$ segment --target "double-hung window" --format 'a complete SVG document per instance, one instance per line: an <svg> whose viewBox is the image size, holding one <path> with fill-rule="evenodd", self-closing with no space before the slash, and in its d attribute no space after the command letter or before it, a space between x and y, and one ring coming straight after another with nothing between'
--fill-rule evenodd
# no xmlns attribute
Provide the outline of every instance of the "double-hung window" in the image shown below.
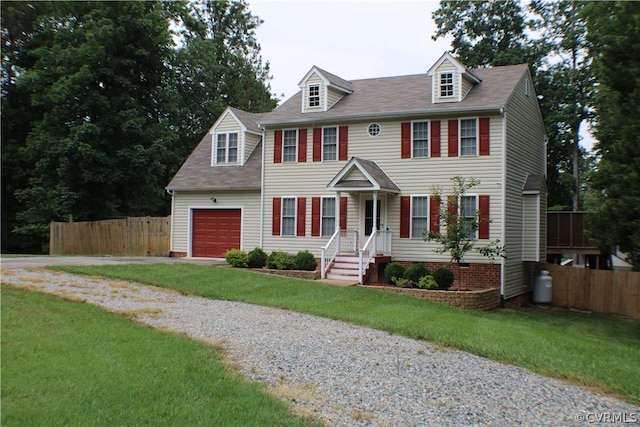
<svg viewBox="0 0 640 427"><path fill-rule="evenodd" d="M453 72L445 72L440 74L440 97L452 97L454 94Z"/></svg>
<svg viewBox="0 0 640 427"><path fill-rule="evenodd" d="M411 228L411 238L423 238L425 232L428 232L428 196L414 196L412 199Z"/></svg>
<svg viewBox="0 0 640 427"><path fill-rule="evenodd" d="M297 129L291 130L283 130L283 162L297 162Z"/></svg>
<svg viewBox="0 0 640 427"><path fill-rule="evenodd" d="M464 222L466 230L461 230L463 234L470 237L474 239L477 237L476 233L473 229L472 225L476 222L477 202L477 196L462 196L460 199L460 210L459 215L464 218Z"/></svg>
<svg viewBox="0 0 640 427"><path fill-rule="evenodd" d="M216 164L225 163L237 163L238 159L238 133L221 133L217 134L216 145Z"/></svg>
<svg viewBox="0 0 640 427"><path fill-rule="evenodd" d="M428 140L429 122L413 122L413 130L412 134L413 138L413 157L428 157L429 153L429 138Z"/></svg>
<svg viewBox="0 0 640 427"><path fill-rule="evenodd" d="M309 107L316 107L320 106L320 86L318 85L311 85L308 87L308 91Z"/></svg>
<svg viewBox="0 0 640 427"><path fill-rule="evenodd" d="M323 128L323 159L324 161L337 159L337 127L329 127L327 128Z"/></svg>
<svg viewBox="0 0 640 427"><path fill-rule="evenodd" d="M282 220L281 235L284 236L295 236L296 212L296 198L282 198L282 203L281 222Z"/></svg>
<svg viewBox="0 0 640 427"><path fill-rule="evenodd" d="M321 236L325 237L332 236L335 231L336 225L336 199L332 197L322 198L321 221Z"/></svg>
<svg viewBox="0 0 640 427"><path fill-rule="evenodd" d="M478 139L477 132L477 119L460 119L460 152L461 156L473 156L477 155L477 143Z"/></svg>

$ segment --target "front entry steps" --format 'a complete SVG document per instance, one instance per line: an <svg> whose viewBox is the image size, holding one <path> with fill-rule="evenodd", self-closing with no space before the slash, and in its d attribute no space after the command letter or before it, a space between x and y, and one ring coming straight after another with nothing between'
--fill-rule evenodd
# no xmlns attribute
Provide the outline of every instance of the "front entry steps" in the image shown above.
<svg viewBox="0 0 640 427"><path fill-rule="evenodd" d="M356 283L360 283L359 272L359 256L355 254L338 254L335 259L328 272L326 278L332 280L350 281Z"/></svg>

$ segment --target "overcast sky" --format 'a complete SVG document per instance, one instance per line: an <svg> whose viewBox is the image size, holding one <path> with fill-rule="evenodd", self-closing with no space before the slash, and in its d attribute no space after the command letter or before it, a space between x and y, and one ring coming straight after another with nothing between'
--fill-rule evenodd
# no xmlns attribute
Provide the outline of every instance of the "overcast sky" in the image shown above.
<svg viewBox="0 0 640 427"><path fill-rule="evenodd" d="M298 0L294 1L248 0L250 12L265 21L256 31L256 37L261 46L263 62L269 62L272 79L270 83L272 90L283 102L299 90L298 83L314 65L348 80L425 73L444 52L451 49L450 38L431 40L437 29L431 15L438 7L439 1L395 1L389 0L367 1L344 1L330 0L316 1ZM593 141L586 132L582 132L585 146L589 149Z"/></svg>

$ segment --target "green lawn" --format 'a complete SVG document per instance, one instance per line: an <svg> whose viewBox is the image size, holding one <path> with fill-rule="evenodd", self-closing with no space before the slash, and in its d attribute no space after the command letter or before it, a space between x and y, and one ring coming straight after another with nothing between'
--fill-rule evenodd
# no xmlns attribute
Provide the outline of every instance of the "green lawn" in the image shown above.
<svg viewBox="0 0 640 427"><path fill-rule="evenodd" d="M308 426L320 424L293 415L284 403L266 393L261 385L247 383L222 362L220 349L193 341L184 337L140 326L122 317L113 315L98 307L61 300L55 297L2 286L1 302L2 382L2 426L106 426L129 425L168 426Z"/></svg>
<svg viewBox="0 0 640 427"><path fill-rule="evenodd" d="M545 375L560 378L618 395L631 402L640 404L640 321L596 314L589 315L563 310L533 311L518 312L512 311L475 312L440 305L409 297L361 287L340 288L318 282L299 280L221 267L185 264L131 264L118 266L63 267L59 269L74 273L96 275L129 280L182 291L186 293L217 299L240 301L304 312L363 325L464 350L499 361L524 367Z"/></svg>

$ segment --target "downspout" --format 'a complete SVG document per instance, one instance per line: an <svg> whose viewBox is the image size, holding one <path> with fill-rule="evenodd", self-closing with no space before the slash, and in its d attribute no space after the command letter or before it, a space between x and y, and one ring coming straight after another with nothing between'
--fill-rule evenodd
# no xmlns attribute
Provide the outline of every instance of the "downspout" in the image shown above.
<svg viewBox="0 0 640 427"><path fill-rule="evenodd" d="M507 181L506 170L507 156L506 123L507 113L505 108L501 108L500 111L502 115L502 194L502 216L501 239L502 244L506 245L506 203ZM501 305L505 304L504 303L506 270L505 258L501 258L501 272L500 291Z"/></svg>
<svg viewBox="0 0 640 427"><path fill-rule="evenodd" d="M262 157L261 162L262 162L260 194L260 216L259 239L259 247L263 248L264 222L264 191L265 169L265 163L266 141L266 131L264 127L262 127Z"/></svg>

